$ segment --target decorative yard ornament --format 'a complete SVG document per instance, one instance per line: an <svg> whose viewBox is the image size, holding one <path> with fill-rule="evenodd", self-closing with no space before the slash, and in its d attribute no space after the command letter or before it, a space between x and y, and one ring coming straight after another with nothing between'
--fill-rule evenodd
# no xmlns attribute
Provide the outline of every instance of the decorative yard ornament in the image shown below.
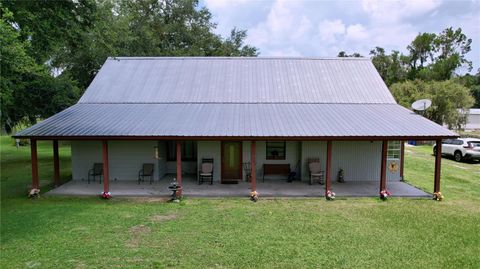
<svg viewBox="0 0 480 269"><path fill-rule="evenodd" d="M180 202L181 196L180 192L181 194L182 187L179 185L178 184L176 178L173 178L173 179L168 188L172 191L172 193L170 201L173 202Z"/></svg>
<svg viewBox="0 0 480 269"><path fill-rule="evenodd" d="M112 197L111 193L109 192L102 192L101 194L101 198L106 199L111 199Z"/></svg>
<svg viewBox="0 0 480 269"><path fill-rule="evenodd" d="M382 190L380 193L380 198L383 200L387 200L389 196L390 197L392 194L392 193L385 189L386 190Z"/></svg>
<svg viewBox="0 0 480 269"><path fill-rule="evenodd" d="M337 180L337 182L342 183L346 182L344 180L344 171L341 167L338 173Z"/></svg>
<svg viewBox="0 0 480 269"><path fill-rule="evenodd" d="M250 197L251 201L256 202L257 202L259 198L258 195L257 191L253 191L250 193Z"/></svg>
<svg viewBox="0 0 480 269"><path fill-rule="evenodd" d="M441 201L445 198L444 197L441 192L435 192L433 195L433 199L437 201Z"/></svg>
<svg viewBox="0 0 480 269"><path fill-rule="evenodd" d="M330 190L328 190L326 194L326 199L329 200L334 200L335 198L335 194L336 196L335 192L334 192Z"/></svg>
<svg viewBox="0 0 480 269"><path fill-rule="evenodd" d="M40 195L40 189L36 188L32 188L29 192L28 197L31 198L38 198Z"/></svg>
<svg viewBox="0 0 480 269"><path fill-rule="evenodd" d="M392 173L394 173L398 171L398 165L396 161L392 161L389 165L389 171Z"/></svg>

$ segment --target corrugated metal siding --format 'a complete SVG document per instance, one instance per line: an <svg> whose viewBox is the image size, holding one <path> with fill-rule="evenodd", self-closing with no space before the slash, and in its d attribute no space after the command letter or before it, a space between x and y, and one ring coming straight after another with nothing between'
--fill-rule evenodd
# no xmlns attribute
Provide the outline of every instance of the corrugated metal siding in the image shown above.
<svg viewBox="0 0 480 269"><path fill-rule="evenodd" d="M166 148L166 141L158 141L158 153L159 157L158 162L158 176L160 179L165 176L166 172L167 174L166 161L167 157Z"/></svg>
<svg viewBox="0 0 480 269"><path fill-rule="evenodd" d="M339 169L344 168L345 178L345 182L354 181L380 181L380 175L381 161L382 141L334 141L332 144L332 180L336 180Z"/></svg>
<svg viewBox="0 0 480 269"><path fill-rule="evenodd" d="M336 58L328 59L300 58L248 58L244 57L234 58L191 57L187 58L155 58L120 58L107 60L81 99L79 103L395 103L394 99L369 59Z"/></svg>
<svg viewBox="0 0 480 269"><path fill-rule="evenodd" d="M336 181L340 168L344 169L346 182L353 181L380 181L380 168L381 158L382 142L378 141L371 142L369 141L334 141L332 144L332 181ZM303 181L309 181L308 158L319 158L323 170L325 170L326 164L326 156L327 146L325 141L302 141L302 165ZM400 180L399 174L399 170L395 173L391 173L387 168L387 181L396 181ZM400 164L399 159L396 163Z"/></svg>
<svg viewBox="0 0 480 269"><path fill-rule="evenodd" d="M390 136L455 136L456 134L396 104L243 104L77 104L46 120L16 134L16 136L167 136L207 136L283 137Z"/></svg>
<svg viewBox="0 0 480 269"><path fill-rule="evenodd" d="M256 154L257 176L257 180L260 182L263 176L263 164L289 164L292 171L296 168L296 163L301 159L300 152L300 142L296 141L286 141L286 160L266 160L266 141L256 141ZM251 162L251 141L243 141L243 162ZM273 179L286 180L286 176L279 176L271 175L266 177L266 179Z"/></svg>
<svg viewBox="0 0 480 269"><path fill-rule="evenodd" d="M220 182L221 172L221 142L219 141L198 141L197 144L197 157L198 167L202 166L201 165L202 158L213 158L214 160L214 181L216 182Z"/></svg>
<svg viewBox="0 0 480 269"><path fill-rule="evenodd" d="M98 141L71 141L71 149L72 175L72 179L77 180L87 180L88 176L88 171L93 168L93 163L102 163L102 143Z"/></svg>
<svg viewBox="0 0 480 269"><path fill-rule="evenodd" d="M308 165L308 158L318 158L321 164L323 170L325 171L326 163L326 141L303 141L301 142L302 174L302 181L310 181L310 175ZM332 173L332 181L334 180L334 176Z"/></svg>
<svg viewBox="0 0 480 269"><path fill-rule="evenodd" d="M110 169L109 171L111 180L115 179L120 180L138 180L138 172L141 168L143 163L153 163L155 166L155 171L158 171L158 163L154 156L154 147L158 145L156 141L109 141L109 161ZM87 179L88 175L88 170L92 168L94 162L102 162L101 152L102 150L102 144L97 141L72 141L72 173L73 179ZM158 173L155 173L155 180L158 180Z"/></svg>

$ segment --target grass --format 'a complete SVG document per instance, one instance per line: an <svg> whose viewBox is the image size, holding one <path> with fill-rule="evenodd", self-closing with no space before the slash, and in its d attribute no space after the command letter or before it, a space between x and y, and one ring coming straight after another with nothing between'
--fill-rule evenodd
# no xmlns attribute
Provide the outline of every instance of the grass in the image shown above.
<svg viewBox="0 0 480 269"><path fill-rule="evenodd" d="M25 198L30 179L29 148L17 150L9 138L1 137L1 268L136 268L140 267L155 268L179 267L184 268L242 268L246 267L279 268L329 267L358 268L382 267L393 268L480 268L480 165L462 164L443 158L442 190L447 199L441 202L423 199L409 199L395 198L383 203L376 198L341 199L331 202L321 199L261 199L257 204L244 199L186 199L178 204L166 203L161 199L114 199L105 201L98 198L46 197L31 201ZM407 147L405 175L409 182L431 192L433 183L433 158L430 154L430 147ZM52 181L51 143L43 142L39 144L40 173L43 186ZM69 179L69 146L64 144L61 149L62 179ZM42 192L50 187L44 186Z"/></svg>

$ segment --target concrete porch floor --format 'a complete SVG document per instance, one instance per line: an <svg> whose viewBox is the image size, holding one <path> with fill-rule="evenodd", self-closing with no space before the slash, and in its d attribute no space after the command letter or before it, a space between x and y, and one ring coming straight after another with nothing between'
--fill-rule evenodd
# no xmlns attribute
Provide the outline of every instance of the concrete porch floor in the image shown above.
<svg viewBox="0 0 480 269"><path fill-rule="evenodd" d="M304 182L296 181L289 183L284 180L271 180L264 182L258 181L257 186L257 191L261 197L323 197L324 193L324 185L315 184L311 185ZM247 197L250 192L250 182L240 182L237 184L221 184L215 181L212 185L206 184L198 185L194 177L186 176L183 181L183 195L189 197ZM110 191L113 196L168 196L172 193L167 189L174 176L167 175L159 181L153 183L143 182L139 184L135 181L110 181ZM379 182L348 182L346 183L332 183L332 190L336 193L337 197L377 197L379 192ZM103 190L103 185L97 182L93 182L88 185L86 181L72 180L46 193L50 195L89 196L99 195ZM413 186L403 182L387 182L387 189L392 192L394 197L431 197L431 195Z"/></svg>

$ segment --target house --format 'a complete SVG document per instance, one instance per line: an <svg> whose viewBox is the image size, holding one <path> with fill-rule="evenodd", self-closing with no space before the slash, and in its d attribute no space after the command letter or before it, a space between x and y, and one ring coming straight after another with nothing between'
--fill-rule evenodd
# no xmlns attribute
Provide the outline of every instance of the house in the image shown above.
<svg viewBox="0 0 480 269"><path fill-rule="evenodd" d="M58 183L58 139L71 141L73 181L85 179L93 163L103 163L104 191L109 192L109 182L136 180L142 163L154 162L156 182L171 173L175 174L179 184L186 175L196 176L202 160L209 159L214 161L214 184L244 181L248 171L251 190L255 190L265 175L270 180L284 180L286 169L297 172L295 176L308 183L310 177L308 161L317 158L325 174L325 193L329 190L339 171L343 169L346 182L374 181L379 183L379 190L385 190L387 182L400 181L403 177L403 140L435 140L439 146L441 139L457 137L455 133L397 104L370 60L363 58L290 58L158 57L122 57L108 59L77 104L19 133L13 137L31 139L33 188L39 188L36 148L36 140L54 140L55 178ZM441 158L437 155L434 182L434 192L440 191L440 170Z"/></svg>
<svg viewBox="0 0 480 269"><path fill-rule="evenodd" d="M471 108L473 109L469 109L469 113L467 115L467 121L465 126L465 130L470 131L480 130L480 108Z"/></svg>

